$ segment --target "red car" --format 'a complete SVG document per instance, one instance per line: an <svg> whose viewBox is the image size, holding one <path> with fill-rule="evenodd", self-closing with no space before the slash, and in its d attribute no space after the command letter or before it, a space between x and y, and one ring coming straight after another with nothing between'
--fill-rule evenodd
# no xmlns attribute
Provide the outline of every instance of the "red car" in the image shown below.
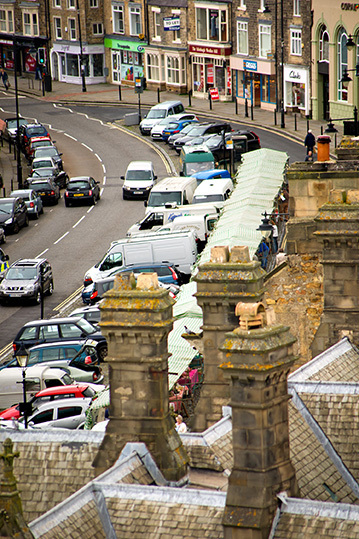
<svg viewBox="0 0 359 539"><path fill-rule="evenodd" d="M93 397L96 392L87 384L72 385L67 385L54 387L45 389L39 392L32 398L30 402L34 408L44 403L59 399L74 398ZM20 417L19 406L18 404L0 413L0 419L6 420L17 419Z"/></svg>

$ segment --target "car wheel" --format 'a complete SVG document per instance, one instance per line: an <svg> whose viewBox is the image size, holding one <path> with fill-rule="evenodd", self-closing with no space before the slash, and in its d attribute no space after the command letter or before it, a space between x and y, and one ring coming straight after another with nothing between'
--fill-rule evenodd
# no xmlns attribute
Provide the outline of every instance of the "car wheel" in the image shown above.
<svg viewBox="0 0 359 539"><path fill-rule="evenodd" d="M56 198L54 202L54 205L57 205L59 201L59 198Z"/></svg>
<svg viewBox="0 0 359 539"><path fill-rule="evenodd" d="M98 347L98 351L99 361L102 362L104 361L104 359L107 355L108 351L107 344L105 344Z"/></svg>
<svg viewBox="0 0 359 539"><path fill-rule="evenodd" d="M13 226L13 233L16 234L19 232L19 225L17 221L16 220Z"/></svg>
<svg viewBox="0 0 359 539"><path fill-rule="evenodd" d="M65 205L66 207L70 207L71 205L71 203L69 201L65 200Z"/></svg>
<svg viewBox="0 0 359 539"><path fill-rule="evenodd" d="M96 197L94 196L93 196L91 201L91 205L96 205L97 201Z"/></svg>
<svg viewBox="0 0 359 539"><path fill-rule="evenodd" d="M53 294L54 288L53 281L51 281L49 285L49 287L47 293L49 296Z"/></svg>
<svg viewBox="0 0 359 539"><path fill-rule="evenodd" d="M41 216L44 212L43 206L42 205L40 212L39 212Z"/></svg>
<svg viewBox="0 0 359 539"><path fill-rule="evenodd" d="M28 227L29 225L29 218L27 214L25 219L24 226L24 227Z"/></svg>
<svg viewBox="0 0 359 539"><path fill-rule="evenodd" d="M39 305L41 302L41 292L40 290L36 293L35 300L35 304Z"/></svg>
<svg viewBox="0 0 359 539"><path fill-rule="evenodd" d="M34 219L37 220L39 219L39 212L37 211L34 215Z"/></svg>

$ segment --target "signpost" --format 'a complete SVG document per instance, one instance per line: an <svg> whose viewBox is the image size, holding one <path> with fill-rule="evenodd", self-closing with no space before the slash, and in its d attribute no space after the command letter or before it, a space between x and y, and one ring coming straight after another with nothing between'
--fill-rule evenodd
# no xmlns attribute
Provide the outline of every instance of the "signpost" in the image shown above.
<svg viewBox="0 0 359 539"><path fill-rule="evenodd" d="M139 77L135 78L135 93L139 94L138 95L138 108L139 124L141 121L141 101L140 97L143 92L145 84L145 80L144 77Z"/></svg>

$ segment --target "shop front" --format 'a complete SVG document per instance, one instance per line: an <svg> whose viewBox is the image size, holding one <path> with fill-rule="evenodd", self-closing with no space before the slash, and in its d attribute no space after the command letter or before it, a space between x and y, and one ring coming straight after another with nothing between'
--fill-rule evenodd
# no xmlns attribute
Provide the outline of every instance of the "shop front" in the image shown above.
<svg viewBox="0 0 359 539"><path fill-rule="evenodd" d="M110 82L117 84L125 84L134 85L134 79L144 76L144 55L146 42L142 41L128 41L122 40L105 38L105 47L110 50L111 62Z"/></svg>
<svg viewBox="0 0 359 539"><path fill-rule="evenodd" d="M244 104L246 99L250 105L272 111L276 106L276 84L275 67L273 61L259 60L258 59L252 60L245 59L237 56L230 57L230 68L234 71L235 90L238 103Z"/></svg>
<svg viewBox="0 0 359 539"><path fill-rule="evenodd" d="M309 92L309 68L292 65L284 65L284 107L287 112L299 112L304 115L309 115L310 111Z"/></svg>
<svg viewBox="0 0 359 539"><path fill-rule="evenodd" d="M195 97L207 98L210 89L217 89L221 101L232 100L232 90L231 71L229 63L230 55L232 51L231 47L218 45L214 46L209 46L194 44L189 44L190 63L192 66L192 90Z"/></svg>
<svg viewBox="0 0 359 539"><path fill-rule="evenodd" d="M51 59L52 75L53 79L63 82L78 84L82 84L81 63L81 53L80 46L75 44L73 45L59 42L55 42L51 51ZM84 70L85 69L86 84L94 84L106 82L104 71L104 54L105 50L103 45L84 45L82 49Z"/></svg>

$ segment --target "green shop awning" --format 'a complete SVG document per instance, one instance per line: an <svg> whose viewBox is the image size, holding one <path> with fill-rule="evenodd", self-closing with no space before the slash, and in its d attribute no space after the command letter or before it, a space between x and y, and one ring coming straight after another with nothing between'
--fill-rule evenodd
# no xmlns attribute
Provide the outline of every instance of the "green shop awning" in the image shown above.
<svg viewBox="0 0 359 539"><path fill-rule="evenodd" d="M116 39L105 38L104 43L106 48L122 50L126 50L140 53L144 53L145 49L145 45L148 43L144 41L138 42L140 41L131 41Z"/></svg>

